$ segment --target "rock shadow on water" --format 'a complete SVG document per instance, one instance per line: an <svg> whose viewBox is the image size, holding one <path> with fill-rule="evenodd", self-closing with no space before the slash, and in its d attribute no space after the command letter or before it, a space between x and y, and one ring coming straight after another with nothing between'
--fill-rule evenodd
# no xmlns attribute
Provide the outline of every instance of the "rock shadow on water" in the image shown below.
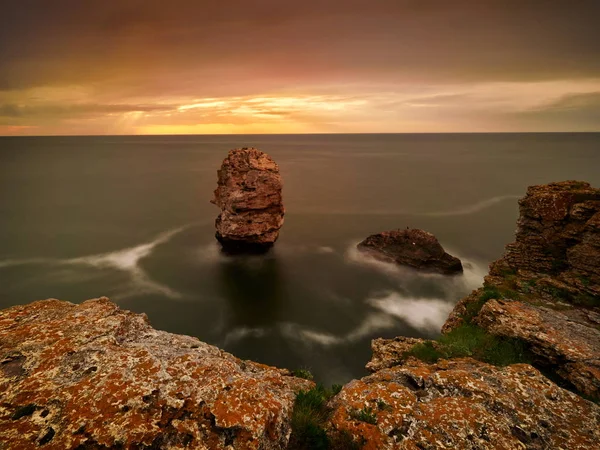
<svg viewBox="0 0 600 450"><path fill-rule="evenodd" d="M285 282L282 268L277 258L270 256L236 256L219 261L217 279L221 297L228 302L229 309L227 321L228 328L241 327L270 327L281 319L282 306L285 301Z"/></svg>

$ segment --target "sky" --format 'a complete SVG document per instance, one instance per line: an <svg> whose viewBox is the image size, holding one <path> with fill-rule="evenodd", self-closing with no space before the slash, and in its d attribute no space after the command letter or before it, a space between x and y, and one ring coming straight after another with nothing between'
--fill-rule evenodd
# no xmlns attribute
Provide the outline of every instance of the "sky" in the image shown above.
<svg viewBox="0 0 600 450"><path fill-rule="evenodd" d="M267 133L501 132L556 131L600 131L600 1L596 0L237 0L9 0L3 4L0 19L0 135L206 134Z"/></svg>

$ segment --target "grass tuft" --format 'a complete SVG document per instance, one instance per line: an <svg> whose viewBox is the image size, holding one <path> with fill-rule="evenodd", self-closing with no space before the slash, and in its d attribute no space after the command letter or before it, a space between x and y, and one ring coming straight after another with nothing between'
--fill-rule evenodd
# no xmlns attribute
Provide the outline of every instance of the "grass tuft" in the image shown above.
<svg viewBox="0 0 600 450"><path fill-rule="evenodd" d="M376 415L371 407L364 407L363 409L350 411L350 417L356 420L375 425L377 423L377 419Z"/></svg>
<svg viewBox="0 0 600 450"><path fill-rule="evenodd" d="M296 369L291 371L293 376L300 378L309 380L313 380L314 377L310 370L306 369Z"/></svg>
<svg viewBox="0 0 600 450"><path fill-rule="evenodd" d="M407 352L405 356L412 356L418 359L427 363L434 363L438 361L443 355L436 349L431 341L427 341L424 343L415 345Z"/></svg>
<svg viewBox="0 0 600 450"><path fill-rule="evenodd" d="M313 389L306 391L300 391L297 395L291 420L292 432L288 446L292 450L315 450L360 449L361 445L353 441L352 436L347 433L339 432L328 436L325 426L331 412L327 406L328 401L341 390L342 385L333 385L331 390L319 384Z"/></svg>
<svg viewBox="0 0 600 450"><path fill-rule="evenodd" d="M405 355L415 357L427 363L433 363L442 358L446 359L451 358L469 357L498 366L505 366L517 363L531 363L533 359L531 354L523 343L516 339L503 338L491 335L481 328L475 325L465 323L439 338L436 345L431 341L416 345Z"/></svg>

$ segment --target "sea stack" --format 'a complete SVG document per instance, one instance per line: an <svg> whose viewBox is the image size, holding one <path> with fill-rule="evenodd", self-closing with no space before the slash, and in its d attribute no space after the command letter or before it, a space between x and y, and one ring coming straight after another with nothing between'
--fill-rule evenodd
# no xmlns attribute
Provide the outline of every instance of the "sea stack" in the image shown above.
<svg viewBox="0 0 600 450"><path fill-rule="evenodd" d="M358 249L380 260L410 267L421 271L441 273L447 275L462 273L463 269L461 262L458 258L446 253L434 235L424 230L407 228L389 231L369 236L357 246Z"/></svg>
<svg viewBox="0 0 600 450"><path fill-rule="evenodd" d="M282 182L278 166L271 157L255 148L231 149L218 171L218 184L211 202L222 209L215 222L217 240L221 243L223 251L230 254L251 253L263 253L269 250L278 238L279 231L284 221L284 209L282 201Z"/></svg>

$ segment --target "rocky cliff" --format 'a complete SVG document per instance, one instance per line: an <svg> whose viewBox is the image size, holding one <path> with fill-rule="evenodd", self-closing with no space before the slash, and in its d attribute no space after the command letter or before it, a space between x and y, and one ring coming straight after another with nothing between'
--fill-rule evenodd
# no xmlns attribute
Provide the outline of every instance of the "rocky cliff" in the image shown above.
<svg viewBox="0 0 600 450"><path fill-rule="evenodd" d="M282 201L282 182L277 164L266 154L254 148L242 148L229 151L218 173L218 183L212 202L222 209L215 222L217 239L226 253L260 253L268 250L277 239L284 220L284 209Z"/></svg>
<svg viewBox="0 0 600 450"><path fill-rule="evenodd" d="M532 353L533 362L560 378L564 385L593 398L600 399L600 191L583 182L568 181L529 188L525 197L519 201L520 211L515 242L507 245L505 254L491 265L483 287L459 302L443 327L443 332L448 333L468 321L499 337L516 339L524 344Z"/></svg>

